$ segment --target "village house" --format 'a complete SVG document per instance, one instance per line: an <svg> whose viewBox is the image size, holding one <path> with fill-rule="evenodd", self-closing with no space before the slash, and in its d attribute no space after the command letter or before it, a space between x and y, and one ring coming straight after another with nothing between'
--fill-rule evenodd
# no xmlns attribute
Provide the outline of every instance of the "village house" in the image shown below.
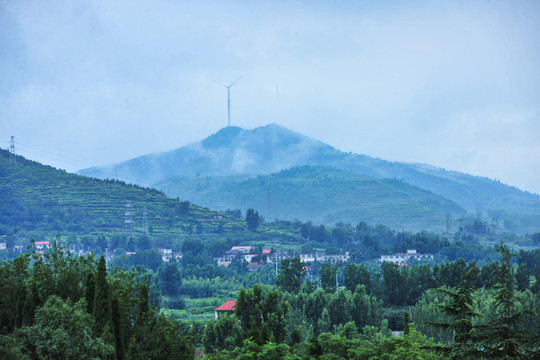
<svg viewBox="0 0 540 360"><path fill-rule="evenodd" d="M235 256L233 255L227 255L223 256L214 258L218 266L223 266L228 267L232 262Z"/></svg>
<svg viewBox="0 0 540 360"><path fill-rule="evenodd" d="M312 263L316 261L323 262L328 262L332 264L342 262L347 262L349 259L349 253L343 254L334 254L314 253L310 253L308 254L300 254L300 260L305 263Z"/></svg>
<svg viewBox="0 0 540 360"><path fill-rule="evenodd" d="M215 318L216 320L220 317L225 313L227 313L232 314L235 309L236 300L228 300L227 301L218 307L213 309L215 313Z"/></svg>
<svg viewBox="0 0 540 360"><path fill-rule="evenodd" d="M247 254L252 250L252 246L234 246L230 249L233 251L237 251L241 253Z"/></svg>
<svg viewBox="0 0 540 360"><path fill-rule="evenodd" d="M35 244L36 249L41 250L43 250L45 248L50 248L50 242L48 241L37 241L33 244Z"/></svg>
<svg viewBox="0 0 540 360"><path fill-rule="evenodd" d="M172 258L172 249L163 249L161 248L157 250L159 251L162 256L162 261L168 263Z"/></svg>
<svg viewBox="0 0 540 360"><path fill-rule="evenodd" d="M391 255L381 255L380 260L379 258L379 263L387 262L391 262L395 264L405 264L412 258L419 260L433 260L433 254L423 254L417 253L416 249L407 250L407 253L398 253Z"/></svg>

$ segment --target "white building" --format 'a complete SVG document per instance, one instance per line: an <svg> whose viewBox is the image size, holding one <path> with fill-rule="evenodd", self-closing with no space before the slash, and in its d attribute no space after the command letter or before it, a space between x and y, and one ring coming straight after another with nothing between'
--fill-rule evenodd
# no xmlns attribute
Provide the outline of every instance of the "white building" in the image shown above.
<svg viewBox="0 0 540 360"><path fill-rule="evenodd" d="M380 263L387 262L391 262L397 264L402 264L408 262L412 258L419 260L433 260L433 254L423 254L417 253L417 251L413 249L407 251L407 253L398 253L391 255L381 255L379 261Z"/></svg>
<svg viewBox="0 0 540 360"><path fill-rule="evenodd" d="M349 259L349 254L347 253L343 255L339 254L329 254L327 255L323 253L313 253L309 254L300 254L300 260L305 263L311 263L315 261L324 262L334 263L339 262L347 262Z"/></svg>

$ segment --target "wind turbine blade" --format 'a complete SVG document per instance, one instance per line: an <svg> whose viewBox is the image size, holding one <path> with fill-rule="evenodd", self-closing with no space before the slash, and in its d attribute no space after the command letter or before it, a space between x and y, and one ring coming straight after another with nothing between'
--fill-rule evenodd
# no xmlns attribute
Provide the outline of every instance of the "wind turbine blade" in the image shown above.
<svg viewBox="0 0 540 360"><path fill-rule="evenodd" d="M242 75L242 76L229 85L228 87L231 87L246 76L247 75Z"/></svg>

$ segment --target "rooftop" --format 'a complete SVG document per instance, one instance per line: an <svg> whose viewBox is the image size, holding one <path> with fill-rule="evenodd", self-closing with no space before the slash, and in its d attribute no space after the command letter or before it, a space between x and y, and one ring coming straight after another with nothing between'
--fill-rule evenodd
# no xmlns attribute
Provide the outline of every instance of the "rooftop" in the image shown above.
<svg viewBox="0 0 540 360"><path fill-rule="evenodd" d="M217 311L233 311L235 308L236 301L234 300L228 300L220 306L212 310Z"/></svg>

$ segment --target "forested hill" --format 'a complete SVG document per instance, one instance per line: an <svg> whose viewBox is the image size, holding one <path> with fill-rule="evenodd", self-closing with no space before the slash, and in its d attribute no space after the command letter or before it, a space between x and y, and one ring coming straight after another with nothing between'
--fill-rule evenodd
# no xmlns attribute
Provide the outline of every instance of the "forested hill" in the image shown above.
<svg viewBox="0 0 540 360"><path fill-rule="evenodd" d="M236 127L227 127L201 141L168 152L146 155L115 165L80 170L81 174L104 179L112 178L157 188L172 196L180 196L197 203L210 192L228 191L221 187L241 182L250 177L269 174L293 167L309 165L327 166L380 179L396 179L428 191L454 202L469 212L478 213L487 219L495 219L508 230L522 232L529 230L526 226L540 223L540 196L526 192L491 179L469 175L421 164L412 164L388 161L363 155L342 152L328 145L277 125L268 125L251 130L247 130ZM209 202L206 205L212 208L223 205ZM291 214L291 217L302 218L302 214ZM243 203L239 208L246 208L248 203ZM240 192L239 197L247 196Z"/></svg>
<svg viewBox="0 0 540 360"><path fill-rule="evenodd" d="M312 221L316 223L357 223L361 221L376 224L383 224L397 230L406 224L406 228L413 231L429 230L442 232L446 230L446 218L449 214L455 218L465 215L466 211L454 203L432 193L394 179L380 179L360 175L329 167L305 166L285 170L265 176L259 176L242 182L225 185L202 196L199 200L202 205L211 204L218 209L235 208L245 206L257 209L268 218L291 219L297 218L303 221Z"/></svg>
<svg viewBox="0 0 540 360"><path fill-rule="evenodd" d="M9 152L0 149L0 234L12 238L31 237L38 239L48 236L74 234L79 235L92 234L90 235L126 233L126 221L132 223L130 231L137 235L145 234L147 229L150 236L165 242L171 238L180 239L194 233L204 233L210 236L217 233L245 232L245 222L236 215L224 213L217 216L215 212L178 199L169 198L160 191L129 184L115 180L99 180L68 173L16 156L16 162L11 160Z"/></svg>

